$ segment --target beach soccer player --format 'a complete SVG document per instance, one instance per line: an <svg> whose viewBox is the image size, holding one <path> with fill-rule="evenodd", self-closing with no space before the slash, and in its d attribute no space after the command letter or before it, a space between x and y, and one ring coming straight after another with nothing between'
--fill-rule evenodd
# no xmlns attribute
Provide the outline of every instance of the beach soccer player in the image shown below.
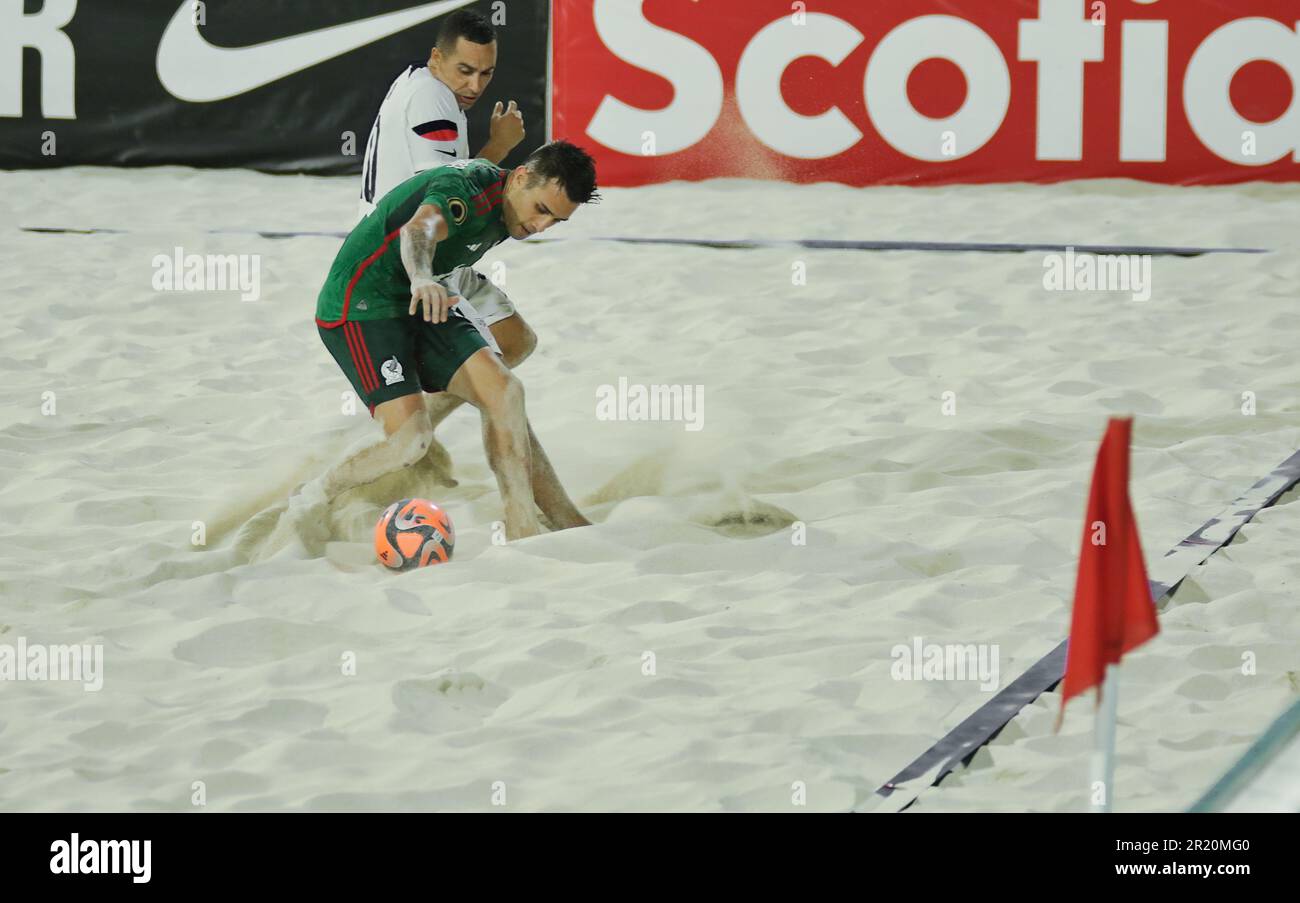
<svg viewBox="0 0 1300 903"><path fill-rule="evenodd" d="M498 51L496 30L484 15L472 10L458 10L443 18L427 63L412 63L392 83L372 125L364 157L358 216L366 217L389 191L415 174L460 160L470 159L466 113L481 99L496 71ZM478 298L475 314L483 319L496 340L506 365L514 369L534 351L538 339L503 291ZM522 116L512 99L507 106L497 101L491 117L489 138L475 156L498 164L526 137ZM459 404L458 399L432 396L428 399L434 426Z"/></svg>
<svg viewBox="0 0 1300 903"><path fill-rule="evenodd" d="M323 342L384 431L385 440L356 454L306 485L289 502L290 513L300 530L322 523L324 505L339 493L421 460L432 443L433 426L423 400L424 393L443 392L480 409L486 453L504 500L507 539L525 537L541 531L534 504L556 530L588 524L563 489L525 414L523 387L493 349L492 333L457 304L460 298L475 303L498 290L470 266L505 238L525 239L568 219L580 206L597 200L594 162L584 150L564 140L534 150L523 165L507 171L485 160L462 161L419 174L397 186L352 230L337 255L318 298L316 321Z"/></svg>

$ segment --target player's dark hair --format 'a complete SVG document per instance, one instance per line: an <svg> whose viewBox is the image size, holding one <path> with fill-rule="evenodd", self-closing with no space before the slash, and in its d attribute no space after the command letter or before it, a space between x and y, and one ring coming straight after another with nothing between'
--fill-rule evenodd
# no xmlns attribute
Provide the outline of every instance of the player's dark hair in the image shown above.
<svg viewBox="0 0 1300 903"><path fill-rule="evenodd" d="M596 184L596 172L594 160L584 149L565 140L557 140L539 147L529 155L524 164L532 174L531 182L556 180L565 191L571 201L578 204L597 203L600 199Z"/></svg>
<svg viewBox="0 0 1300 903"><path fill-rule="evenodd" d="M485 16L473 10L461 9L450 14L442 20L436 40L437 47L446 55L454 52L459 38L463 37L475 44L489 44L496 40L496 30Z"/></svg>

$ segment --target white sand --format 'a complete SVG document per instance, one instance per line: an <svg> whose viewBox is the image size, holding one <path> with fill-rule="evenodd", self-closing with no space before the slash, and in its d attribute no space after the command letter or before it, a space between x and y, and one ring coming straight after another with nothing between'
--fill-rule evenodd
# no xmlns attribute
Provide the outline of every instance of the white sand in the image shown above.
<svg viewBox="0 0 1300 903"><path fill-rule="evenodd" d="M352 493L335 507L328 556L312 559L291 547L259 564L231 566L226 550L191 548L194 521L206 522L210 544L376 429L366 417L339 413L346 384L314 332L312 304L338 241L203 235L204 228L344 229L352 209L353 181L170 169L0 173L3 399L0 414L0 643L104 643L106 684L97 694L63 683L0 683L0 809L191 809L194 782L204 781L208 809L492 809L494 782L504 782L506 809L791 810L792 782L806 782L808 810L890 809L871 792L989 697L970 681L892 681L890 648L913 641L998 644L1003 686L1065 636L1088 476L1107 415L1136 413L1132 488L1152 577L1163 578L1159 556L1298 447L1295 353L1299 189L1288 185L1176 190L1128 183L872 190L734 181L617 191L551 233L1254 245L1279 249L1266 257L1157 258L1154 297L1043 291L1041 255L724 251L581 242L497 248L483 263L506 262L509 291L542 340L522 370L532 419L562 477L599 524L501 547L490 544L500 505L472 413L460 411L441 429L461 483L447 490L419 469ZM1268 510L1182 590L1157 639L1130 658L1120 713L1119 810L1179 809L1193 801L1297 693L1296 507ZM922 796L918 811L1086 809L1090 704L1074 703L1061 736L1051 735L1057 695L1027 709L968 770ZM369 527L385 503L422 494L448 507L460 532L453 564L391 575L370 560ZM189 253L262 254L262 298L153 292L151 259L179 244ZM596 386L628 381L704 385L706 428L596 420ZM755 510L771 513L775 532L742 539L713 524ZM14 232L16 224L130 228L130 235L42 236ZM793 545L781 511L807 524L807 545ZM794 261L807 262L807 286L790 285ZM1257 394L1258 415L1240 413L1242 391ZM956 392L957 416L941 415L943 392ZM1241 675L1242 652L1255 653L1258 673ZM55 392L56 414L42 415L43 392ZM345 653L357 656L356 676L340 673Z"/></svg>

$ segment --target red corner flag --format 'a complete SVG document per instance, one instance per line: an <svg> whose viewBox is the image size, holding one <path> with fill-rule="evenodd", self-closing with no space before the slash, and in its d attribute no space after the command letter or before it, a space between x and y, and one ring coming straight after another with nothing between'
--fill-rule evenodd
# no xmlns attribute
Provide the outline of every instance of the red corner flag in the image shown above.
<svg viewBox="0 0 1300 903"><path fill-rule="evenodd" d="M1155 636L1158 631L1157 615L1150 592L1140 541L1128 494L1131 418L1111 418L1097 457L1088 504L1080 556L1058 727L1068 700L1103 682L1107 665L1118 663L1123 655Z"/></svg>

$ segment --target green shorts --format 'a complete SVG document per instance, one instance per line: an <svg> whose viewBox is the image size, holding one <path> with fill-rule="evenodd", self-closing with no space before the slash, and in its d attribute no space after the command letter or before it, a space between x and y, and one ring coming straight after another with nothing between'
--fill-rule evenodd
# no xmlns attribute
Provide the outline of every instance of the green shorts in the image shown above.
<svg viewBox="0 0 1300 903"><path fill-rule="evenodd" d="M372 414L377 405L414 393L444 391L455 373L472 354L489 345L477 327L454 309L445 323L431 324L416 315L376 320L348 321L335 328L317 327L323 342Z"/></svg>

